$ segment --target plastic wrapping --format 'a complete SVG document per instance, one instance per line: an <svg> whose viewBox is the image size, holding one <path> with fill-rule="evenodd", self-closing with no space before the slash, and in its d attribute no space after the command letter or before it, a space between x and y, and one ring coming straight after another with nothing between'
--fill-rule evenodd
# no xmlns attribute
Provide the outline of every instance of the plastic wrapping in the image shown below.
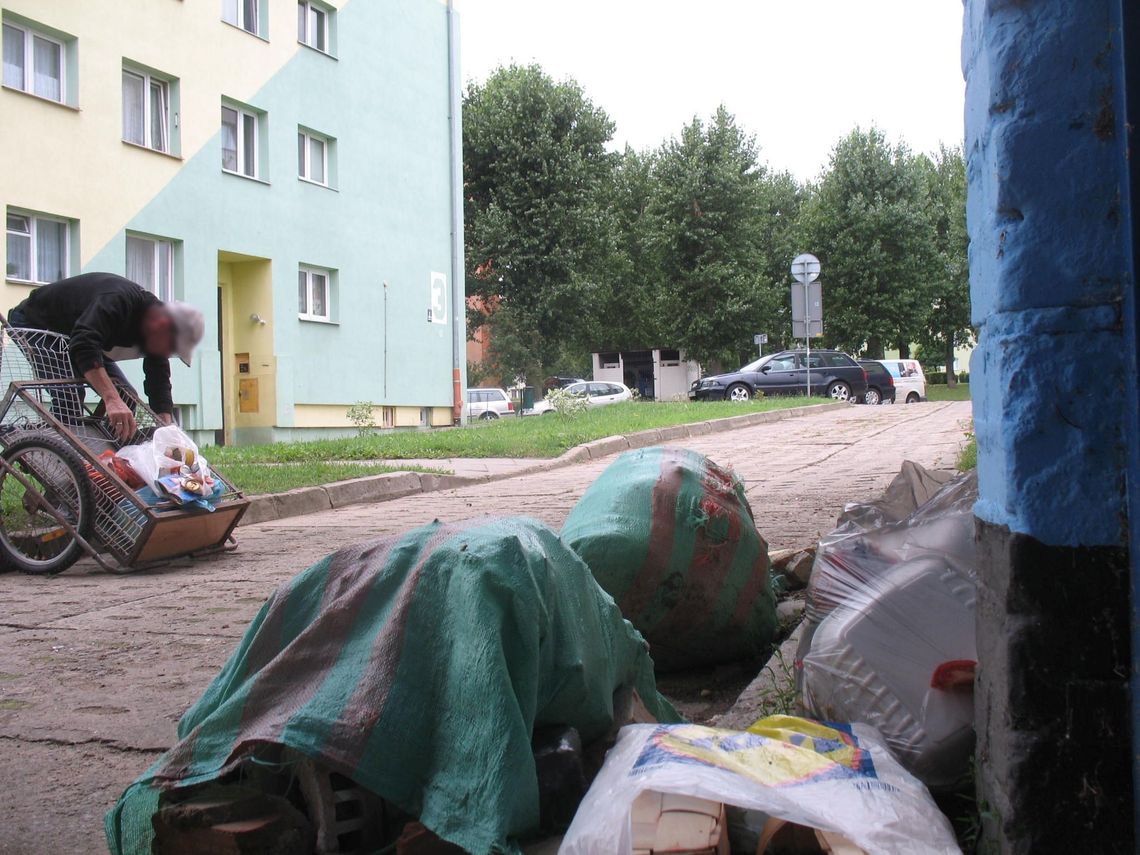
<svg viewBox="0 0 1140 855"><path fill-rule="evenodd" d="M836 833L870 853L959 853L952 830L923 785L900 766L871 727L830 725L787 716L775 716L761 720L745 731L729 731L693 725L637 725L625 727L583 801L559 849L560 855L632 854L631 812L639 794L648 791L690 796L764 814L771 818Z"/></svg>
<svg viewBox="0 0 1140 855"><path fill-rule="evenodd" d="M830 720L863 722L877 728L901 763L931 788L951 787L968 773L973 739L972 675L977 656L974 618L976 587L973 506L977 497L976 477L971 472L937 486L937 478L909 463L880 503L848 507L835 530L820 541L807 596L806 625L796 664L806 714ZM921 501L933 486L936 491L907 513L908 503Z"/></svg>
<svg viewBox="0 0 1140 855"><path fill-rule="evenodd" d="M777 629L774 595L770 583L767 545L757 530L742 482L732 473L701 454L686 449L657 447L625 452L597 478L573 508L562 529L562 539L583 559L599 583L617 602L623 614L648 640L658 670L678 670L766 656Z"/></svg>

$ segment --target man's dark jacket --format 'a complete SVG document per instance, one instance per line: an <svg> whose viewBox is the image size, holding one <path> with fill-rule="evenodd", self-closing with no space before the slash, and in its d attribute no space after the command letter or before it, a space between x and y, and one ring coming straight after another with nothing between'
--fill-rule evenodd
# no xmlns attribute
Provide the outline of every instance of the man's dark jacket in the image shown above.
<svg viewBox="0 0 1140 855"><path fill-rule="evenodd" d="M70 357L80 376L110 360L106 354L120 348L128 356L139 355L143 356L144 390L152 409L160 413L173 412L169 362L167 358L146 355L143 351L142 320L147 309L162 302L157 297L126 278L114 274L97 272L80 275L36 288L13 312L22 314L24 325L70 336Z"/></svg>

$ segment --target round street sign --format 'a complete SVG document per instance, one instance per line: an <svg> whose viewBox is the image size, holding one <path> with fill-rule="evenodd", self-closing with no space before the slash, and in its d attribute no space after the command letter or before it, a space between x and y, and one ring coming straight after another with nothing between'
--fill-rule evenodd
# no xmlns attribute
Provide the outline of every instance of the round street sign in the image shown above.
<svg viewBox="0 0 1140 855"><path fill-rule="evenodd" d="M821 266L818 258L811 254L804 253L798 256L793 261L791 267L792 276L799 282L805 285L815 281L820 275Z"/></svg>

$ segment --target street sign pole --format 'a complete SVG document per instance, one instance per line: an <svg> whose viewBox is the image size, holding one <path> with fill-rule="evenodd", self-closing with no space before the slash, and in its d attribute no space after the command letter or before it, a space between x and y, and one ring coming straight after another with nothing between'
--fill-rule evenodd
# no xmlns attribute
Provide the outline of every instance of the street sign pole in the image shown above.
<svg viewBox="0 0 1140 855"><path fill-rule="evenodd" d="M810 399L811 393L811 364L810 360L811 352L810 342L811 336L810 280L805 277L804 285L805 297L805 333L806 349L807 395Z"/></svg>
<svg viewBox="0 0 1140 855"><path fill-rule="evenodd" d="M767 334L754 334L754 342L758 347L759 352L757 356L762 357L762 347L768 340Z"/></svg>
<svg viewBox="0 0 1140 855"><path fill-rule="evenodd" d="M791 264L791 272L794 279L803 285L804 289L803 320L805 337L807 393L810 398L811 392L811 366L810 362L811 348L810 344L812 315L811 298L811 284L817 280L820 274L821 266L819 260L813 255L805 253L796 257ZM793 322L795 320L794 291L793 293Z"/></svg>

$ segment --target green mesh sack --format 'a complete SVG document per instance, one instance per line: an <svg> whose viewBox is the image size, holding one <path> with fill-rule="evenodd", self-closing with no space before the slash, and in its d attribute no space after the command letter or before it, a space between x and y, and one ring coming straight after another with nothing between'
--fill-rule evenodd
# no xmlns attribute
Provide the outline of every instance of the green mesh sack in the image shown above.
<svg viewBox="0 0 1140 855"><path fill-rule="evenodd" d="M651 655L659 670L677 670L767 655L777 627L774 596L770 587L767 545L757 531L742 483L732 474L701 454L684 449L657 447L626 452L607 468L576 504L562 528L562 539L584 560L602 587L615 598L623 613L649 640Z"/></svg>
<svg viewBox="0 0 1140 855"><path fill-rule="evenodd" d="M433 832L473 853L516 852L514 840L538 827L540 798L530 739L535 726L560 724L577 728L585 744L606 733L612 724L614 691L631 686L661 721L678 721L677 713L657 692L645 643L596 583L587 568L546 526L526 518L454 525L434 524L398 536L348 548L325 558L277 590L255 618L227 664L178 725L178 742L125 792L104 823L111 853L151 853L151 819L162 791L214 780L262 744L287 746L351 778L419 819Z"/></svg>

